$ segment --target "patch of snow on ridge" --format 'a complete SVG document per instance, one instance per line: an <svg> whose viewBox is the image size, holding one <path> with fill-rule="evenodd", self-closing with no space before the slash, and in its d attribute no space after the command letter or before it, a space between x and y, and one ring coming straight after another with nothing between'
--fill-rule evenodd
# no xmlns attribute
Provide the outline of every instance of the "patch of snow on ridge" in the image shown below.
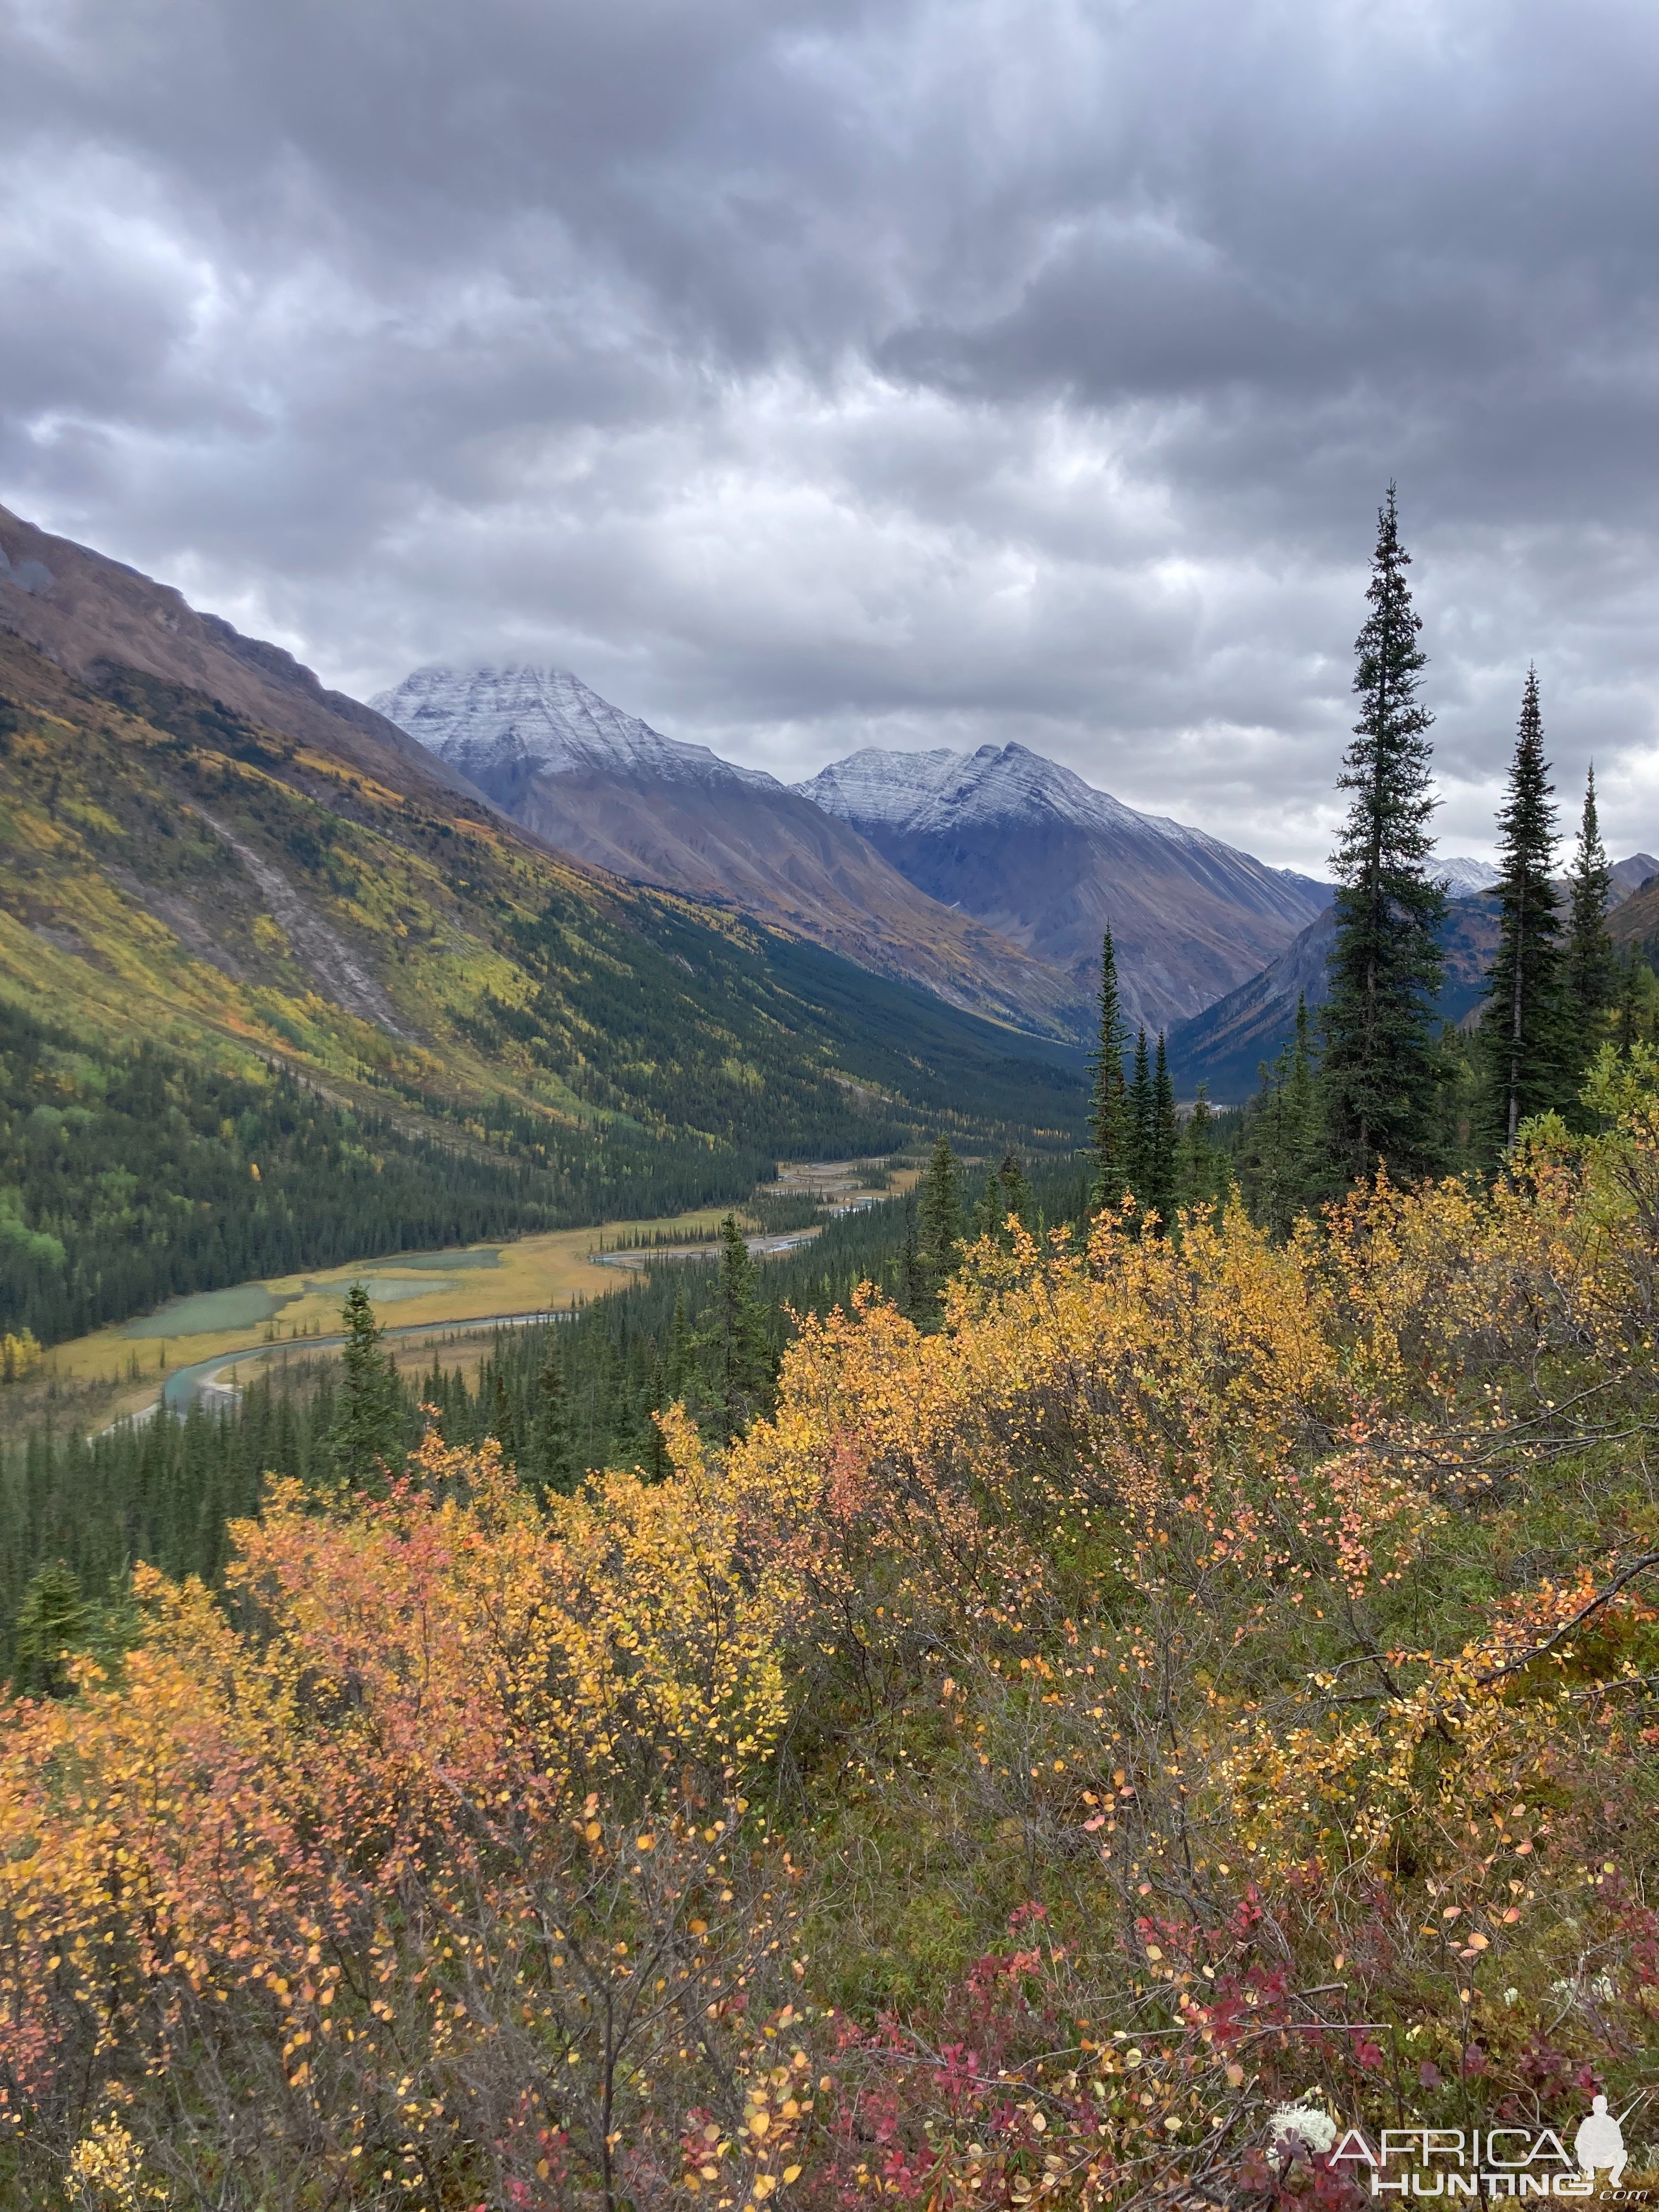
<svg viewBox="0 0 1659 2212"><path fill-rule="evenodd" d="M769 775L727 763L705 746L673 740L611 705L568 671L526 665L464 669L435 665L417 670L369 702L377 711L463 773L508 758L520 758L556 775L605 772L704 783L739 782L774 791L782 788Z"/></svg>
<svg viewBox="0 0 1659 2212"><path fill-rule="evenodd" d="M1500 870L1492 863L1465 856L1450 856L1440 860L1435 868L1435 878L1452 897L1470 896L1492 888L1500 880Z"/></svg>

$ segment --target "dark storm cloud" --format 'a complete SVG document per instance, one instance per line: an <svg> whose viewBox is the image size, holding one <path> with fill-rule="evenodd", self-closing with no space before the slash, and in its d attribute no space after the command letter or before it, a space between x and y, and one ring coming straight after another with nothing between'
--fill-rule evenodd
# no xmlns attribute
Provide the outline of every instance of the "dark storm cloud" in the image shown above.
<svg viewBox="0 0 1659 2212"><path fill-rule="evenodd" d="M1618 843L1659 845L1659 497L1657 19L1636 5L1066 4L1066 1L476 0L12 0L5 15L0 483L12 504L168 578L364 691L428 658L552 658L668 728L789 774L862 742L965 744L1018 736L1117 791L1290 861L1322 860L1376 499L1397 476L1433 665L1448 850L1480 848L1528 658L1537 658L1563 787L1595 752Z"/></svg>

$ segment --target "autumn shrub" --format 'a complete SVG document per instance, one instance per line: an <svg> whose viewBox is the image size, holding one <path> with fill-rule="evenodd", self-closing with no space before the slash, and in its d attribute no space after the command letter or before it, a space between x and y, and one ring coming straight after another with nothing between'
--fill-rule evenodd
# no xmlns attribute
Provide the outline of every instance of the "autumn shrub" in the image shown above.
<svg viewBox="0 0 1659 2212"><path fill-rule="evenodd" d="M1654 1907L1659 1520L1652 1480L1659 1150L1655 1067L1640 1057L1597 1071L1598 1136L1539 1125L1497 1187L1373 1185L1277 1243L1233 1206L1143 1243L1103 1218L1082 1250L1017 1231L974 1247L930 1334L872 1292L797 1332L769 1418L720 1455L671 1419L663 1481L611 1473L542 1506L497 1461L429 1439L384 1499L313 1496L276 1480L260 1520L239 1524L227 1599L141 1572L142 1638L108 1679L80 1660L75 1695L15 1705L0 1745L0 2100L14 2172L40 2200L253 2207L566 2208L980 2206L1354 2202L1353 2169L1330 2163L1331 2124L1572 2126L1600 2088L1624 2111L1653 2075L1659 1976ZM1274 2150L1268 2120L1278 2106L1324 2116Z"/></svg>

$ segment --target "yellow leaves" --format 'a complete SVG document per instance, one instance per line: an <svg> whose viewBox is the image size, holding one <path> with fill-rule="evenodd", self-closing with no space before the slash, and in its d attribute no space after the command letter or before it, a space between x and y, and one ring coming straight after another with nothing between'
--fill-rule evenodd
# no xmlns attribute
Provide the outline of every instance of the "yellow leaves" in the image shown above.
<svg viewBox="0 0 1659 2212"><path fill-rule="evenodd" d="M143 2151L118 2118L109 2117L98 2120L70 2152L67 2175L85 2200L109 2208L109 2212L138 2212L141 2206L166 2204L168 2194L165 2185L145 2175Z"/></svg>
<svg viewBox="0 0 1659 2212"><path fill-rule="evenodd" d="M0 1334L0 1387L23 1380L39 1366L43 1355L40 1346L32 1332L26 1328L16 1334L9 1332Z"/></svg>

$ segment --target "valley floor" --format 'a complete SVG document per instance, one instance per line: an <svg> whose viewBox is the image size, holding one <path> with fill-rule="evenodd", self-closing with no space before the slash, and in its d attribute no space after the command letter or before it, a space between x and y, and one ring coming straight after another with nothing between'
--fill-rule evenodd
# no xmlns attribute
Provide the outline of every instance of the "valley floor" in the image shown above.
<svg viewBox="0 0 1659 2212"><path fill-rule="evenodd" d="M341 1304L350 1284L363 1281L393 1343L411 1349L463 1323L485 1329L563 1311L619 1288L617 1268L637 1273L656 1258L688 1257L711 1245L725 1208L714 1207L443 1250L368 1255L326 1270L253 1280L173 1301L155 1311L51 1348L29 1385L13 1393L13 1414L23 1418L45 1403L69 1401L76 1421L91 1429L150 1411L162 1400L180 1411L198 1391L226 1389L228 1370L238 1359L292 1349L330 1350L337 1340ZM781 1166L774 1195L817 1195L825 1206L840 1211L901 1188L911 1177L901 1170L884 1192L867 1189L860 1172L875 1164L857 1161ZM797 1245L817 1229L774 1235L758 1230L748 1241L756 1257L773 1257Z"/></svg>

